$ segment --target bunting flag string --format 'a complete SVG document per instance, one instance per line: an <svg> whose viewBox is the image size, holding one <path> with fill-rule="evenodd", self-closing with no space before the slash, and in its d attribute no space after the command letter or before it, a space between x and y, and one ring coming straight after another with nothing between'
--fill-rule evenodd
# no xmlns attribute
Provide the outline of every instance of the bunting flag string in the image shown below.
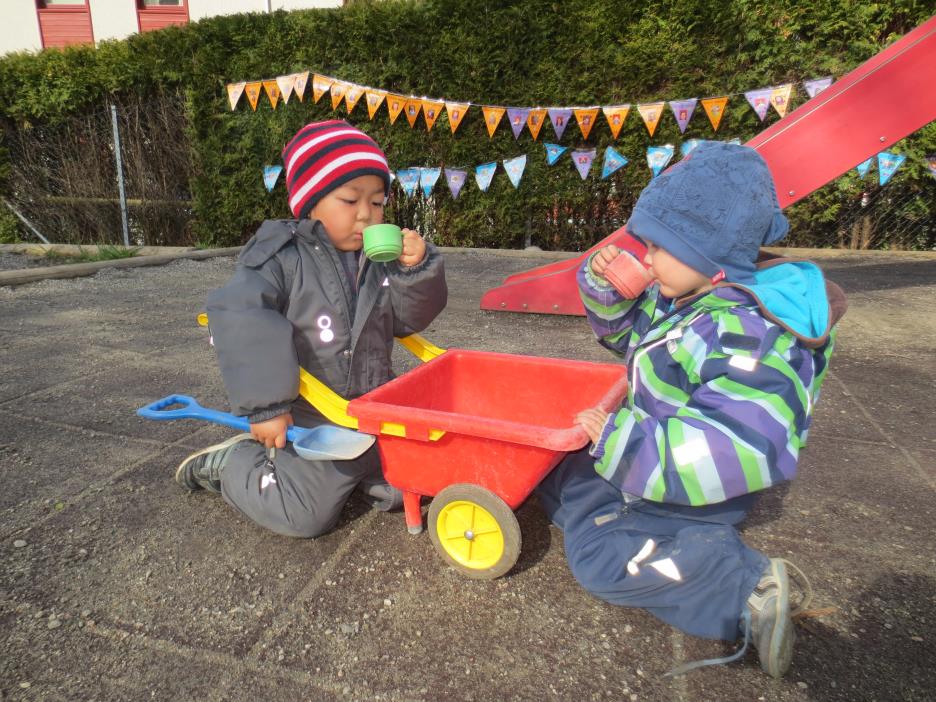
<svg viewBox="0 0 936 702"><path fill-rule="evenodd" d="M463 168L421 167L399 168L395 173L391 172L391 182L399 182L405 196L410 198L420 191L429 198L443 173L452 199L458 199L468 179L468 170ZM906 155L884 151L856 166L860 177L865 177L875 159L878 164L880 186L885 186L906 160ZM669 165L674 155L674 145L667 144L660 146L649 146L646 151L647 164L651 171L651 178L655 178ZM629 163L629 159L611 145L604 150L600 179L606 179ZM584 182L588 177L596 157L596 149L580 149L570 151L571 160L578 174ZM513 187L519 188L529 157L523 154L500 162ZM488 192L499 165L496 161L475 166L473 170L476 184L481 192ZM263 179L266 190L272 191L282 171L282 166L263 166ZM547 165L552 167L569 148L548 142L545 146ZM679 150L683 159L704 140L690 139L682 143ZM925 157L928 170L936 179L936 154ZM741 143L734 137L725 142L736 144Z"/></svg>
<svg viewBox="0 0 936 702"><path fill-rule="evenodd" d="M311 75L312 98L316 104L326 92L330 92L332 109L336 111L343 102L348 114L352 113L361 97L365 97L369 119L373 120L380 107L386 102L390 124L394 124L401 111L405 110L408 124L412 129L421 113L429 132L444 109L448 114L450 129L454 135L470 108L481 106L488 135L493 138L505 115L516 140L525 128L536 141L548 115L557 139L560 142L573 114L585 141L590 137L601 112L614 139L618 138L631 108L630 104L582 107L508 107L404 95L347 81L316 73ZM681 134L685 132L700 101L713 129L717 133L729 100L733 97L743 95L762 123L771 105L781 118L787 113L796 83L791 83L705 98L689 98L638 104L637 109L652 139L668 103ZM256 81L243 81L226 84L226 90L230 109L235 110L245 92L252 110L256 111L259 94L265 92L274 110L281 100L286 105L294 94L302 102L311 72L304 71ZM802 86L811 99L831 85L834 78L828 76L802 81Z"/></svg>

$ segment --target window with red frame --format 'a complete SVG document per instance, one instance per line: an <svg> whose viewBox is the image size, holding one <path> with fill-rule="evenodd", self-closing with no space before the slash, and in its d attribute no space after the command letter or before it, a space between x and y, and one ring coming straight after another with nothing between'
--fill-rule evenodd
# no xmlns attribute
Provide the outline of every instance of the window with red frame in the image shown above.
<svg viewBox="0 0 936 702"><path fill-rule="evenodd" d="M189 21L187 0L137 0L137 13L139 32L150 31L177 24L185 24Z"/></svg>
<svg viewBox="0 0 936 702"><path fill-rule="evenodd" d="M41 39L43 48L68 46L74 44L93 43L93 32L89 5L88 0L37 0L36 5Z"/></svg>

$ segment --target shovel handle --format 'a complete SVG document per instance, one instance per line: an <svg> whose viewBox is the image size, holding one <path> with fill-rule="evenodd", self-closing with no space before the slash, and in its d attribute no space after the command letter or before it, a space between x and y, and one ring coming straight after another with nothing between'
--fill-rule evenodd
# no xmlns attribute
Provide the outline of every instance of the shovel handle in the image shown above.
<svg viewBox="0 0 936 702"><path fill-rule="evenodd" d="M137 410L139 416L156 420L193 419L199 419L226 426L246 432L250 432L250 423L246 418L234 415L229 413L202 407L195 399L187 395L173 394L153 402ZM290 427L287 431L287 440L292 442L297 440L303 433L295 427Z"/></svg>

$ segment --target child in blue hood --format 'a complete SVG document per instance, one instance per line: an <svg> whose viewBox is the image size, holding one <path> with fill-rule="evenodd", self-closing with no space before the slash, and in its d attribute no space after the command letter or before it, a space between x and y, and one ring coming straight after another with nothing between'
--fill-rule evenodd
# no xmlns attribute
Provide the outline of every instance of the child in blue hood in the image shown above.
<svg viewBox="0 0 936 702"><path fill-rule="evenodd" d="M630 386L623 406L613 415L594 407L576 417L593 441L590 450L569 455L543 482L537 492L550 518L564 531L567 558L574 575L593 594L615 604L643 608L689 634L732 641L742 635L744 644L730 660L740 657L752 640L764 670L778 678L790 667L794 637L787 561L769 558L744 544L735 529L763 489L793 478L833 347L835 324L845 309L843 294L813 264L782 259L760 260L760 246L780 240L788 231L766 162L751 148L709 141L655 179L643 191L628 223L628 231L648 245L644 262L655 282L631 300L607 283L605 269L622 251L611 244L588 258L577 277L588 319L601 344L622 356L629 369ZM680 667L679 673L714 660Z"/></svg>

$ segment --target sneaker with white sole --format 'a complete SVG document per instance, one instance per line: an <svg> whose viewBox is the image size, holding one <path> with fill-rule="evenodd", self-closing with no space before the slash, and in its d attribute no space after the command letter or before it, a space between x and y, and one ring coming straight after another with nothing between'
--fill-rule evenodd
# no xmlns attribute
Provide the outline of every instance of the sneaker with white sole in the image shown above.
<svg viewBox="0 0 936 702"><path fill-rule="evenodd" d="M207 447L188 456L178 467L175 474L175 479L178 484L192 491L204 489L217 493L221 493L221 475L226 460L240 442L252 439L252 434L244 433L235 436L221 443Z"/></svg>
<svg viewBox="0 0 936 702"><path fill-rule="evenodd" d="M747 608L750 613L751 641L758 652L761 668L774 678L780 678L787 672L791 664L795 634L790 601L790 581L787 570L787 561L773 557L747 601Z"/></svg>

